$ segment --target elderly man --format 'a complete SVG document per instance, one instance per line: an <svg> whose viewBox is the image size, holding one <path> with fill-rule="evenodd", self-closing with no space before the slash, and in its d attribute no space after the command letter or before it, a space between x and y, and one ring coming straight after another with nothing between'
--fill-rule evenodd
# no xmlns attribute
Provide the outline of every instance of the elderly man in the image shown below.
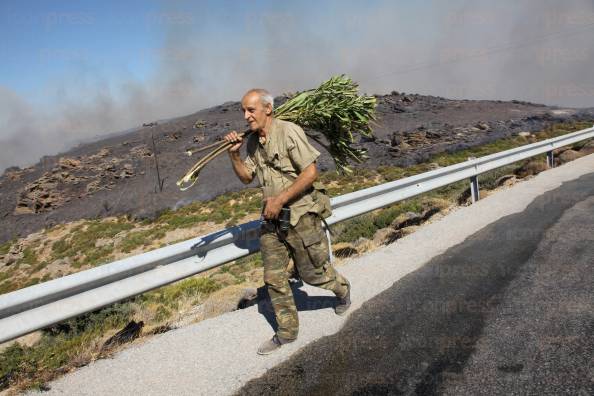
<svg viewBox="0 0 594 396"><path fill-rule="evenodd" d="M337 297L335 312L340 315L344 314L350 306L350 283L332 267L329 261L328 242L321 225L321 204L317 200L312 186L318 175L316 160L320 154L308 141L306 135L299 126L273 117L273 97L264 89L252 89L245 94L241 103L244 117L253 133L247 138L247 157L242 161L239 151L244 140L234 131L225 136L226 140L235 144L228 149L234 171L243 183L249 184L256 174L263 190L264 206L263 213L264 221L262 226L260 240L264 269L264 281L268 289L278 326L276 334L259 347L258 354L268 354L278 349L284 344L294 341L298 334L298 315L289 281L288 265L291 256L302 280L312 285L333 291ZM290 209L288 229L280 227L279 213L286 212L286 207Z"/></svg>

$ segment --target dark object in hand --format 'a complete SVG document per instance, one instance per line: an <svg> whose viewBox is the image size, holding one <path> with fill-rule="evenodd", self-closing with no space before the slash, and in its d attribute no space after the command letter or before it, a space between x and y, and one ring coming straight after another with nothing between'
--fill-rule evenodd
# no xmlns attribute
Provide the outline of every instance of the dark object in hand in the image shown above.
<svg viewBox="0 0 594 396"><path fill-rule="evenodd" d="M279 230L283 232L287 232L290 226L290 208L286 207L282 207L278 217L278 220Z"/></svg>

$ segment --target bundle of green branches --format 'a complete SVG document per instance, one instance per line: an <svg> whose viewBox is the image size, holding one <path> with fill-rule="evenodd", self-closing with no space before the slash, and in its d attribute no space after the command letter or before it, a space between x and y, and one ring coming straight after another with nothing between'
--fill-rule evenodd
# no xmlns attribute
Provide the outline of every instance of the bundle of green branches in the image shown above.
<svg viewBox="0 0 594 396"><path fill-rule="evenodd" d="M329 153L335 162L337 171L343 173L348 173L352 172L348 161L363 162L367 157L364 149L353 147L354 140L353 133L357 132L366 137L372 136L371 123L375 118L375 111L376 99L372 96L358 95L358 85L345 75L332 77L317 88L299 93L277 108L274 112L275 118L293 122L305 129L310 137L322 145ZM225 141L221 141L197 150L201 151L211 148L216 148L195 164L177 184L181 190L186 190L196 183L199 173L205 165L217 156L228 149L232 144ZM325 137L325 141L321 140L318 135L308 132L318 131ZM246 136L251 131L239 135Z"/></svg>

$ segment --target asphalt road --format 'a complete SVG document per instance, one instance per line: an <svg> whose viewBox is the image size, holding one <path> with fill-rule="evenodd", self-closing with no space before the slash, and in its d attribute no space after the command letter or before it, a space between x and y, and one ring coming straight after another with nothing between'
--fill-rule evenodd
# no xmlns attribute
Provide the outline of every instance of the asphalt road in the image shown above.
<svg viewBox="0 0 594 396"><path fill-rule="evenodd" d="M293 357L242 388L238 394L365 395L436 394L459 395L529 394L538 395L594 395L594 172L538 196L524 211L501 218L433 259L420 269L404 277L382 293L363 304L339 332L309 345Z"/></svg>
<svg viewBox="0 0 594 396"><path fill-rule="evenodd" d="M392 244L346 261L338 268L353 284L353 306L345 318L333 314L330 292L305 285L295 290L300 320L300 337L271 356L256 355L258 345L273 335L270 304L265 298L255 305L135 342L112 358L98 360L47 384L50 389L42 395L203 395L240 393L285 394L412 394L416 393L481 394L588 394L592 389L592 341L585 336L592 334L592 266L594 154L543 173L443 216L436 215L430 223Z"/></svg>

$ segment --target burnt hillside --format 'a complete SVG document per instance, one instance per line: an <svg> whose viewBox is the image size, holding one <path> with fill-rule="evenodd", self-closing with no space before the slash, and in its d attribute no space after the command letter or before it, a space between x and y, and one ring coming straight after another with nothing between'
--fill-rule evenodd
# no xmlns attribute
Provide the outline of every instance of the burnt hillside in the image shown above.
<svg viewBox="0 0 594 396"><path fill-rule="evenodd" d="M180 192L175 183L198 158L185 155L186 149L214 142L230 129L243 130L245 126L238 101L227 103L162 123L148 122L135 131L87 144L80 145L62 154L44 157L36 165L22 169L9 167L0 178L0 243L58 223L80 219L126 214L139 218L150 217L164 209L180 206L195 200L206 200L222 193L244 188L243 184L236 179L225 154L213 162L202 172L199 184L186 192ZM562 109L523 102L452 100L439 97L394 93L378 97L378 119L374 139L362 139L359 144L368 149L370 160L359 166L374 167L381 165L406 165L425 160L435 153L458 150L522 132L539 130L555 122L574 120L589 120L594 118L594 109ZM321 148L323 156L319 163L320 170L333 169L332 161ZM155 160L158 159L161 187L158 181Z"/></svg>

